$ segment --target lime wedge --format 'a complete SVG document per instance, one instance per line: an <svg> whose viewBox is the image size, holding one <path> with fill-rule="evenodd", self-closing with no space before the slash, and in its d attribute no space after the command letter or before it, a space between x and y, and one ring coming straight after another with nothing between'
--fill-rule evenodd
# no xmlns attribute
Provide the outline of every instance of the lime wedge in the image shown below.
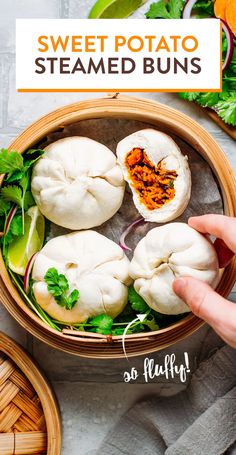
<svg viewBox="0 0 236 455"><path fill-rule="evenodd" d="M111 18L112 19L126 18L132 14L148 0L97 0L95 4L91 10L88 18L95 19L103 18L107 19Z"/></svg>
<svg viewBox="0 0 236 455"><path fill-rule="evenodd" d="M40 212L37 206L33 206L27 211L24 216L24 233L22 236L18 237L9 245L8 252L8 261L10 269L16 273L22 275L24 275L28 262L32 256L34 254L39 251L42 247L44 239L45 227L44 217Z"/></svg>

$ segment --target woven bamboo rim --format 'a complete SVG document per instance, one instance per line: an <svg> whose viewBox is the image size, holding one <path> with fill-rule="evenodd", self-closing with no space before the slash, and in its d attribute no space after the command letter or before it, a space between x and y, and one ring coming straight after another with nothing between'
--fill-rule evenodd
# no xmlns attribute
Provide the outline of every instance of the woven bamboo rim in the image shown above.
<svg viewBox="0 0 236 455"><path fill-rule="evenodd" d="M59 412L54 396L50 387L40 372L35 364L24 350L12 340L0 331L0 455L28 455L32 454L43 455L60 455L61 451L61 432Z"/></svg>
<svg viewBox="0 0 236 455"><path fill-rule="evenodd" d="M115 118L122 118L142 121L151 124L155 127L163 127L186 141L208 162L214 173L221 190L224 206L224 213L230 216L236 216L236 183L234 173L224 153L215 140L196 122L186 115L167 106L146 99L123 96L111 96L104 98L88 100L66 106L56 110L43 117L34 123L12 142L8 149L18 151L22 153L28 148L36 144L51 132L57 130L61 127L82 120L95 119L108 117ZM11 281L0 254L0 266L2 298L2 303L16 320L27 330L39 339L60 350L84 357L97 358L116 358L123 357L122 342L122 336L108 337L102 335L65 330L61 333L56 331L45 324L27 306L18 293ZM126 350L129 357L151 353L171 345L191 334L203 325L202 321L190 313L186 318L164 329L154 332L137 335L137 334L126 336ZM226 298L234 285L236 274L236 257L224 271L217 291Z"/></svg>

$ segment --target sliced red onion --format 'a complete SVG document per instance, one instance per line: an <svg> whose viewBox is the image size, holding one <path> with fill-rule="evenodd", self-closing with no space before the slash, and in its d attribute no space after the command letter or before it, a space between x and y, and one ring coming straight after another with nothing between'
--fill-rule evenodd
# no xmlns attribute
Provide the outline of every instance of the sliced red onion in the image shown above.
<svg viewBox="0 0 236 455"><path fill-rule="evenodd" d="M194 6L197 1L198 0L187 0L185 5L183 11L182 15L183 19L189 19L191 18L192 10Z"/></svg>
<svg viewBox="0 0 236 455"><path fill-rule="evenodd" d="M220 19L222 24L222 27L225 33L227 40L227 50L226 57L223 64L222 69L225 70L230 64L232 60L234 51L234 36L230 28L226 22L222 19ZM182 15L183 19L190 19L191 17L192 10L197 0L187 0L185 6L183 10L183 14Z"/></svg>
<svg viewBox="0 0 236 455"><path fill-rule="evenodd" d="M31 272L36 258L38 253L35 253L30 259L27 265L24 276L24 282L23 284L24 290L26 293L27 295L29 292L29 284Z"/></svg>
<svg viewBox="0 0 236 455"><path fill-rule="evenodd" d="M125 251L132 251L131 248L128 247L125 242L127 236L133 229L135 227L140 224L145 222L143 218L140 218L136 220L129 225L122 234L120 238L119 243L120 247Z"/></svg>
<svg viewBox="0 0 236 455"><path fill-rule="evenodd" d="M18 208L17 206L14 206L10 211L7 217L6 222L4 234L5 236L8 232L10 227L10 225L15 214Z"/></svg>
<svg viewBox="0 0 236 455"><path fill-rule="evenodd" d="M225 33L227 40L227 51L225 59L223 65L222 69L225 70L230 64L232 60L234 51L234 36L230 28L227 23L223 20L221 18L222 27Z"/></svg>

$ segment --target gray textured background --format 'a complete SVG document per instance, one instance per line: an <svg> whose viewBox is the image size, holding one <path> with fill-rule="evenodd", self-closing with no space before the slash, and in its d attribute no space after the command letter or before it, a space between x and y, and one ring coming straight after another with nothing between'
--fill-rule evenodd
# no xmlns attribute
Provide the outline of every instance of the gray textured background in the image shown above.
<svg viewBox="0 0 236 455"><path fill-rule="evenodd" d="M158 381L148 384L124 384L122 379L123 371L129 367L126 361L101 361L81 359L52 350L22 330L7 313L4 308L0 306L0 329L18 341L30 351L37 360L51 381L58 398L62 413L63 425L63 455L93 455L100 442L107 431L117 420L122 413L138 398L151 393L158 393L163 395L175 393L182 387L177 381ZM65 104L91 97L87 94L70 93L20 94L15 92L15 40L14 36L15 18L81 18L86 17L94 0L0 0L0 147L6 146L29 124L43 114ZM181 101L176 94L150 94L141 95L176 108L188 114L206 128L216 139L222 147L235 169L236 167L236 157L235 142L231 139L214 124L200 108ZM191 360L192 371L203 357L221 343L217 336L206 326L197 333L171 348L153 356L157 362L162 362L164 355L168 352L174 352L180 359L184 350L188 350ZM142 357L130 361L132 365L140 368L143 361ZM142 17L150 1L135 14L135 17ZM235 300L235 293L231 297Z"/></svg>

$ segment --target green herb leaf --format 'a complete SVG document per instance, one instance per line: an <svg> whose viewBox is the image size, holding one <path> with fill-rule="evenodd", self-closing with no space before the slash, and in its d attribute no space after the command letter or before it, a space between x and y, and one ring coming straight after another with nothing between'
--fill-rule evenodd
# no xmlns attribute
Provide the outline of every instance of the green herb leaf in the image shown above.
<svg viewBox="0 0 236 455"><path fill-rule="evenodd" d="M5 149L1 149L0 154L0 173L4 173L8 174L6 177L6 182L10 183L11 182L20 180L32 165L41 157L44 152L43 150L37 149L28 150L23 156L17 152L13 151L9 152Z"/></svg>
<svg viewBox="0 0 236 455"><path fill-rule="evenodd" d="M23 196L24 195L27 189L30 185L30 176L29 172L25 172L27 173L24 173L23 177L20 179L19 184L21 187L23 192Z"/></svg>
<svg viewBox="0 0 236 455"><path fill-rule="evenodd" d="M70 310L72 309L78 300L79 298L79 291L76 289L74 289L70 294L67 298L66 296L66 308Z"/></svg>
<svg viewBox="0 0 236 455"><path fill-rule="evenodd" d="M179 19L181 16L183 8L185 1L183 0L169 0L166 4L165 0L159 0L159 1L155 3L151 3L149 11L145 14L147 19L155 19L159 18L170 19Z"/></svg>
<svg viewBox="0 0 236 455"><path fill-rule="evenodd" d="M35 205L36 205L35 201L31 192L31 191L27 190L29 191L26 191L24 199L24 210L26 211L31 207Z"/></svg>
<svg viewBox="0 0 236 455"><path fill-rule="evenodd" d="M149 315L151 316L149 316L141 323L149 327L150 330L153 331L159 330L159 326L156 321L154 317L154 316Z"/></svg>
<svg viewBox="0 0 236 455"><path fill-rule="evenodd" d="M125 330L126 329L122 327L118 327L114 329L111 331L111 332L113 336L123 335Z"/></svg>
<svg viewBox="0 0 236 455"><path fill-rule="evenodd" d="M22 219L21 215L17 215L17 213L13 218L10 225L10 229L13 235L16 236L21 236L22 234Z"/></svg>
<svg viewBox="0 0 236 455"><path fill-rule="evenodd" d="M5 183L9 184L10 183L17 182L22 179L22 178L24 175L24 170L17 170L12 173L11 173L6 177L5 182Z"/></svg>
<svg viewBox="0 0 236 455"><path fill-rule="evenodd" d="M170 19L170 15L168 11L167 10L164 0L160 0L160 1L151 4L149 9L147 13L145 15L147 19L154 19L159 18Z"/></svg>
<svg viewBox="0 0 236 455"><path fill-rule="evenodd" d="M224 90L218 94L219 96L219 100L226 100L232 95L227 91Z"/></svg>
<svg viewBox="0 0 236 455"><path fill-rule="evenodd" d="M23 157L17 152L12 151L10 152L6 149L1 149L0 152L0 174L11 173L17 170L18 171L22 169L23 169Z"/></svg>
<svg viewBox="0 0 236 455"><path fill-rule="evenodd" d="M133 286L130 286L128 290L128 301L129 301L131 305L133 310L137 313L145 313L150 309L146 302L144 300L135 290Z"/></svg>
<svg viewBox="0 0 236 455"><path fill-rule="evenodd" d="M215 16L214 15L214 1L212 0L198 0L193 7L193 11L196 11L197 15L198 18L202 18Z"/></svg>
<svg viewBox="0 0 236 455"><path fill-rule="evenodd" d="M53 284L48 284L48 290L54 297L58 297L62 296L62 291L60 287L57 285L55 284L51 285Z"/></svg>
<svg viewBox="0 0 236 455"><path fill-rule="evenodd" d="M3 199L0 199L0 216L3 216L7 214L7 213L10 209L10 203L7 201Z"/></svg>
<svg viewBox="0 0 236 455"><path fill-rule="evenodd" d="M236 126L236 96L234 95L225 100L219 101L214 107L220 118L226 123L233 126Z"/></svg>
<svg viewBox="0 0 236 455"><path fill-rule="evenodd" d="M58 278L58 272L56 268L49 268L44 277L45 282L49 285L54 285Z"/></svg>
<svg viewBox="0 0 236 455"><path fill-rule="evenodd" d="M208 92L204 93L190 92L192 93L184 92L179 94L180 98L190 101L194 101L198 104L202 106L211 108L215 110L225 123L236 127L236 95L232 92L228 92L224 90L224 91L220 93L216 93Z"/></svg>
<svg viewBox="0 0 236 455"><path fill-rule="evenodd" d="M113 324L113 319L109 316L106 314L102 314L100 315L95 317L91 320L90 321L91 326L97 327L96 328L96 332L99 333L107 335L111 333L111 329Z"/></svg>
<svg viewBox="0 0 236 455"><path fill-rule="evenodd" d="M32 164L38 159L39 159L43 152L42 150L30 150L24 155L30 159L24 161L23 157L18 153L13 151L9 152L5 149L1 149L0 154L0 173L6 173L6 177L4 181L4 185L0 191L3 200L17 204L22 209L22 217L23 233L24 231L24 210L28 210L28 208L34 205L34 200L31 192L30 191L31 169Z"/></svg>
<svg viewBox="0 0 236 455"><path fill-rule="evenodd" d="M44 279L47 284L47 288L49 292L53 295L56 301L61 307L65 307L67 310L71 310L79 299L79 291L75 289L68 295L67 293L69 289L69 284L67 279L65 275L59 274L56 268L49 268L45 275Z"/></svg>
<svg viewBox="0 0 236 455"><path fill-rule="evenodd" d="M195 101L199 96L199 92L180 92L179 95L179 97L183 99L192 102L190 101Z"/></svg>
<svg viewBox="0 0 236 455"><path fill-rule="evenodd" d="M197 99L197 103L204 107L213 107L219 100L219 94L217 93L212 92L208 92L204 93L200 93Z"/></svg>
<svg viewBox="0 0 236 455"><path fill-rule="evenodd" d="M24 156L24 170L26 171L34 165L42 156L45 153L44 150L38 149L31 149L26 152Z"/></svg>
<svg viewBox="0 0 236 455"><path fill-rule="evenodd" d="M54 323L51 317L45 312L44 311L36 301L33 294L29 294L31 295L29 297L25 292L23 288L23 283L21 279L20 280L19 275L18 275L11 271L11 269L8 269L9 275L11 276L12 280L22 296L27 304L38 316L38 317L51 327L57 331L61 331L61 327Z"/></svg>
<svg viewBox="0 0 236 455"><path fill-rule="evenodd" d="M177 19L181 18L182 13L185 2L185 0L169 0L168 4L170 15L172 19Z"/></svg>
<svg viewBox="0 0 236 455"><path fill-rule="evenodd" d="M7 234L4 235L4 247L6 248L15 238L16 237L21 236L23 232L22 217L20 214L16 214L13 218L10 224Z"/></svg>
<svg viewBox="0 0 236 455"><path fill-rule="evenodd" d="M13 202L19 206L21 209L22 207L22 191L20 187L15 185L8 185L10 186L3 187L0 192L1 196L3 197L5 201L9 202Z"/></svg>

